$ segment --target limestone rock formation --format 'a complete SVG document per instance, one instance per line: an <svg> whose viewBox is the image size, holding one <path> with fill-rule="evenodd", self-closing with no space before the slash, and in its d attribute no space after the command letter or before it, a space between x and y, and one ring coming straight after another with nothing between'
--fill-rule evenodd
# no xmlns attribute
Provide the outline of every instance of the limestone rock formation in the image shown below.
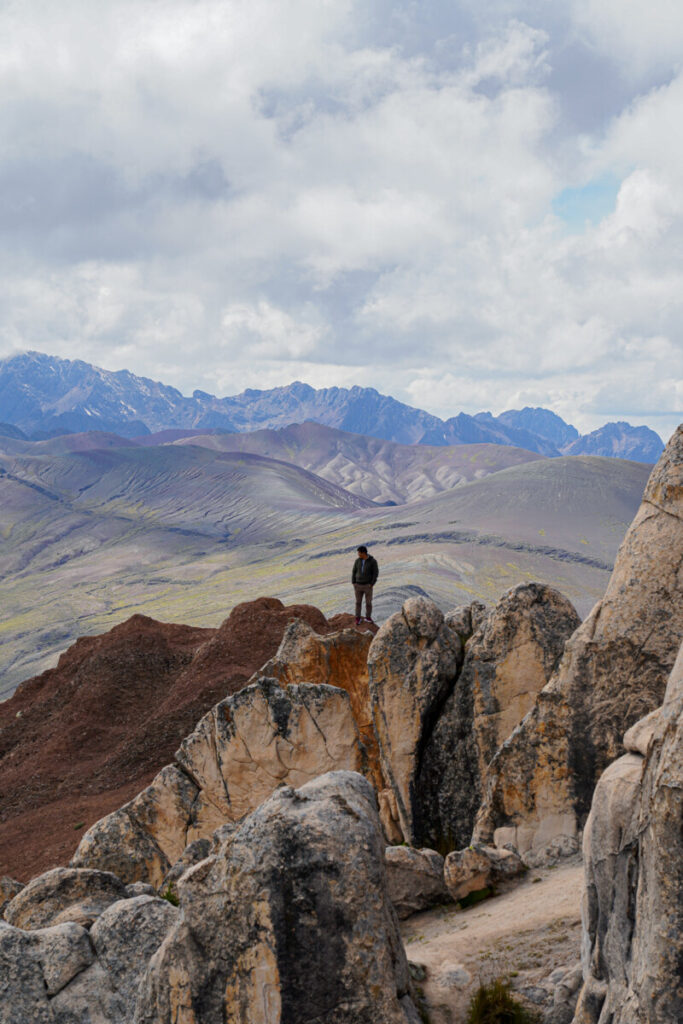
<svg viewBox="0 0 683 1024"><path fill-rule="evenodd" d="M443 615L432 601L422 597L414 597L405 602L401 611L390 617L372 641L368 657L368 665L374 724L379 746L383 773L394 793L400 825L405 839L412 845L420 845L415 822L416 808L420 798L417 786L421 750L453 688L462 659L462 643L445 624Z"/></svg>
<svg viewBox="0 0 683 1024"><path fill-rule="evenodd" d="M121 880L113 874L105 871L71 868L56 868L34 879L15 896L5 909L4 917L9 924L24 930L38 929L71 921L87 927L113 902L125 898L126 890Z"/></svg>
<svg viewBox="0 0 683 1024"><path fill-rule="evenodd" d="M487 612L486 606L481 601L475 601L470 604L457 606L445 615L445 622L460 638L464 644L479 628Z"/></svg>
<svg viewBox="0 0 683 1024"><path fill-rule="evenodd" d="M90 931L72 921L28 932L0 921L0 1024L133 1024L140 983L152 957L178 916L178 911L166 901L148 896L114 901L98 918Z"/></svg>
<svg viewBox="0 0 683 1024"><path fill-rule="evenodd" d="M136 796L165 764L170 763L180 742L217 702L241 690L260 667L276 653L286 627L293 619L304 621L319 633L336 632L345 624L343 615L328 622L320 610L308 605L284 605L276 598L264 597L235 606L218 630L163 623L138 614L104 634L79 639L61 656L57 667L21 684L13 698L0 702L0 774L2 778L2 814L0 818L0 872L24 881L71 857L78 842L77 823L91 824Z"/></svg>
<svg viewBox="0 0 683 1024"><path fill-rule="evenodd" d="M180 908L151 895L117 898L99 914L89 930L72 921L30 931L0 921L0 1024L214 1024L219 1021L301 1024L315 1020L325 1024L419 1024L407 964L387 886L382 835L372 786L360 774L341 770L315 778L296 790L284 784L238 826L219 829L208 856L188 869L178 880ZM31 922L54 915L56 880L43 877L33 889ZM87 876L98 872L72 872L60 880L72 895ZM35 900L40 889L46 898L41 913Z"/></svg>
<svg viewBox="0 0 683 1024"><path fill-rule="evenodd" d="M580 624L580 619L572 604L553 588L535 583L518 585L503 596L469 643L461 679L473 692L473 725L477 739L480 773L484 775L486 767L498 748L534 705L536 695L546 684L561 657L567 639Z"/></svg>
<svg viewBox="0 0 683 1024"><path fill-rule="evenodd" d="M179 915L177 909L166 900L144 895L112 904L97 920L90 933L99 968L106 972L108 982L115 993L119 1008L117 1020L133 1020L140 983L147 969L151 958L175 923ZM89 981L84 975L83 982Z"/></svg>
<svg viewBox="0 0 683 1024"><path fill-rule="evenodd" d="M475 605L470 613L481 624L467 642L463 667L431 734L423 737L416 789L420 796L417 808L415 830L420 842L445 850L464 848L469 842L490 762L496 751L524 717L551 676L561 657L565 642L581 622L572 604L550 586L529 582L513 588L484 616Z"/></svg>
<svg viewBox="0 0 683 1024"><path fill-rule="evenodd" d="M135 1017L137 1024L213 1024L216 1020L302 1023L313 1020L338 1024L417 1024L418 1017L411 999L408 969L393 910L387 895L384 867L384 846L371 785L358 774L338 772L315 779L297 790L281 787L241 825L215 855L193 867L179 882L182 915L151 962Z"/></svg>
<svg viewBox="0 0 683 1024"><path fill-rule="evenodd" d="M522 874L526 869L520 857L513 851L476 845L472 845L462 850L452 852L446 857L444 865L444 878L447 889L452 899L457 902L463 899L471 893L493 888Z"/></svg>
<svg viewBox="0 0 683 1024"><path fill-rule="evenodd" d="M606 769L598 783L584 834L585 887L583 909L583 969L585 982L574 1018L576 1024L666 1024L683 1019L683 651L681 647L660 708L648 717L647 730L630 730L630 750Z"/></svg>
<svg viewBox="0 0 683 1024"><path fill-rule="evenodd" d="M90 867L117 873L125 882L146 881L158 886L189 843L202 837L207 838L223 823L239 820L259 806L279 784L299 785L320 774L337 769L360 770L363 766L363 753L347 693L331 686L302 684L281 688L275 680L264 678L216 705L197 725L178 750L175 765L167 766L134 800L96 823L83 837L71 863L76 867Z"/></svg>
<svg viewBox="0 0 683 1024"><path fill-rule="evenodd" d="M0 1014L1 1024L54 1024L54 1016L48 1003L46 982L40 962L34 951L35 940L32 934L13 927L0 921Z"/></svg>
<svg viewBox="0 0 683 1024"><path fill-rule="evenodd" d="M262 667L259 674L276 679L283 686L301 683L326 684L344 689L349 695L353 714L364 746L367 752L369 776L378 790L382 788L382 779L377 741L373 725L367 666L368 652L374 635L372 631L349 628L323 635L317 632L303 619L295 619L287 627L276 655Z"/></svg>
<svg viewBox="0 0 683 1024"><path fill-rule="evenodd" d="M478 841L511 841L521 850L538 856L575 848L577 832L587 816L596 780L610 762L623 753L622 734L661 703L667 679L683 636L683 425L670 440L647 485L642 504L620 548L606 594L568 642L565 655L553 678L539 695L532 711L494 757L474 835Z"/></svg>
<svg viewBox="0 0 683 1024"><path fill-rule="evenodd" d="M405 919L413 914L438 904L448 902L449 897L444 880L444 858L435 851L427 849L418 850L404 846L391 846L386 849L385 858L389 897L400 919Z"/></svg>

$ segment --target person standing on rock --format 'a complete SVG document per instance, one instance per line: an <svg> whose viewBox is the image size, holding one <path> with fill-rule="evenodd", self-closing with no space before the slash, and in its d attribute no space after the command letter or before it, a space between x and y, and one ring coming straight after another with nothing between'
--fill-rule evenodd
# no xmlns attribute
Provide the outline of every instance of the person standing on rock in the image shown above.
<svg viewBox="0 0 683 1024"><path fill-rule="evenodd" d="M365 597L366 621L372 623L372 598L373 588L379 574L378 564L375 558L368 554L366 545L360 545L357 550L357 558L354 563L352 573L352 582L355 593L355 621L358 626L362 621L361 614L363 597Z"/></svg>

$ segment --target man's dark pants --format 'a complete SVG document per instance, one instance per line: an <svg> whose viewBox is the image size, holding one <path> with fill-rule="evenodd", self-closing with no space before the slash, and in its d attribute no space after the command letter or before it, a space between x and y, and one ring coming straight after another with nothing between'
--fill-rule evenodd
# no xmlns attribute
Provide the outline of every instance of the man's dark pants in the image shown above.
<svg viewBox="0 0 683 1024"><path fill-rule="evenodd" d="M372 600L373 584L362 584L354 583L355 599L355 614L356 618L361 618L361 608L364 595L365 596L366 614L367 619L372 617Z"/></svg>

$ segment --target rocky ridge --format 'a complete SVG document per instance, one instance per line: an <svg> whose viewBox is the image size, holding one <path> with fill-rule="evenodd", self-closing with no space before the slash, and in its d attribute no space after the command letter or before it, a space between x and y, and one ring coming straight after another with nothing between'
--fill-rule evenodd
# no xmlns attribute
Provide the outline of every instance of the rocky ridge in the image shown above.
<svg viewBox="0 0 683 1024"><path fill-rule="evenodd" d="M10 700L0 703L0 763L3 781L0 805L0 873L25 878L70 859L81 830L135 796L174 755L176 749L200 719L219 700L242 689L254 673L275 654L289 622L304 622L318 635L334 634L354 624L351 616L343 615L329 620L311 605L285 605L271 597L236 606L217 630L162 623L138 614L102 636L81 638L61 656L58 666L24 683Z"/></svg>

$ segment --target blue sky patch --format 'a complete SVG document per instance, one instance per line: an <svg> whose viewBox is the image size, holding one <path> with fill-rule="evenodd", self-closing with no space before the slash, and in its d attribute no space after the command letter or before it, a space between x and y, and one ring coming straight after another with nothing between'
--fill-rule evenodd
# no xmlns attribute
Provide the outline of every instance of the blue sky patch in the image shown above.
<svg viewBox="0 0 683 1024"><path fill-rule="evenodd" d="M613 211L621 181L612 175L595 179L580 187L563 189L552 201L553 212L573 231L582 231L587 223L596 224Z"/></svg>

